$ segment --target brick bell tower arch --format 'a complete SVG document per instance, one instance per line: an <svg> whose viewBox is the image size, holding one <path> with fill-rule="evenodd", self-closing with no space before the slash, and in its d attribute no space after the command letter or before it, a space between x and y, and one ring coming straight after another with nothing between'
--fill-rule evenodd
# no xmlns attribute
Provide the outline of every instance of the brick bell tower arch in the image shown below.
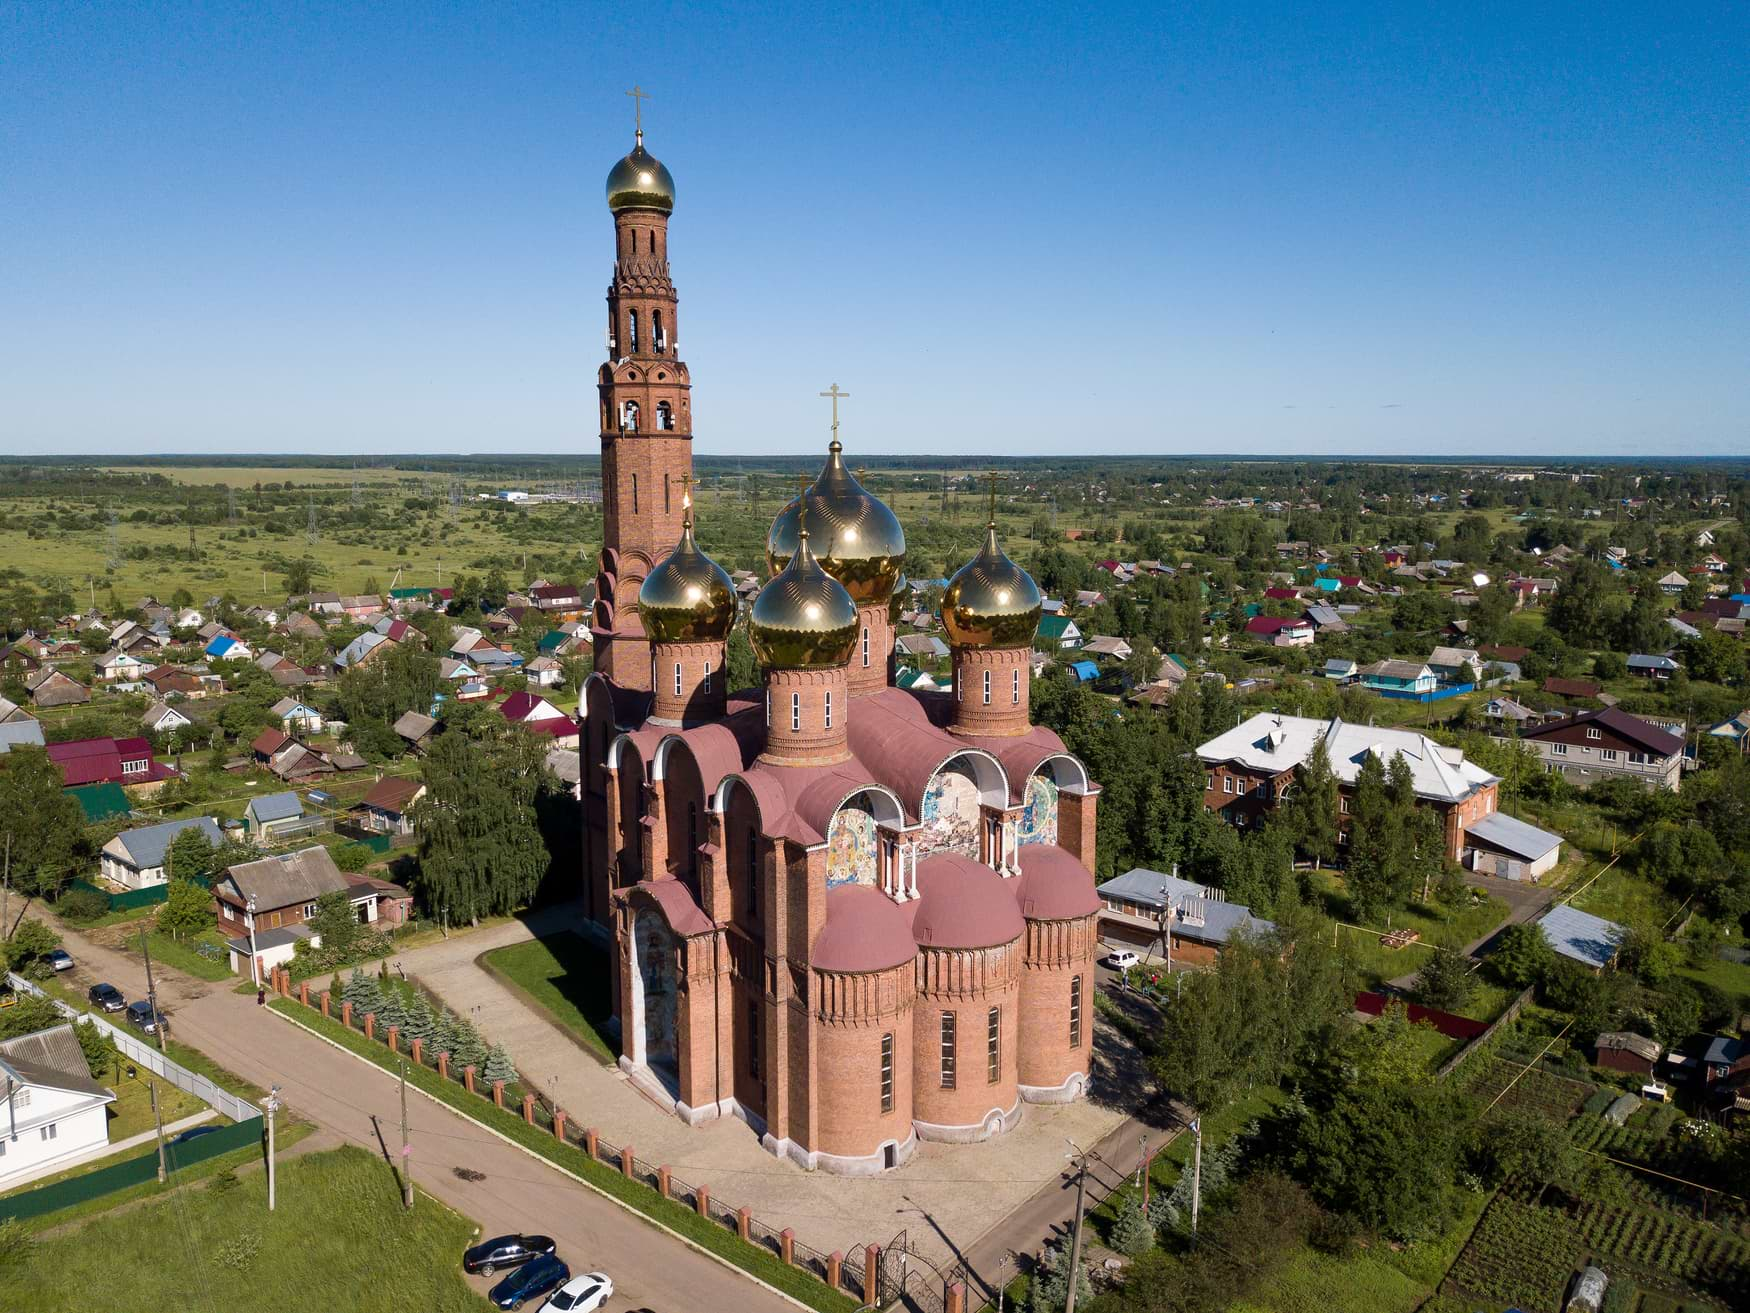
<svg viewBox="0 0 1750 1313"><path fill-rule="evenodd" d="M672 548L680 533L684 483L692 473L690 387L688 368L678 355L678 302L668 263L668 224L674 201L674 183L666 168L644 149L640 119L635 147L610 173L606 191L615 226L616 260L607 295L606 358L598 373L604 529L592 625L596 669L623 688L650 689L650 649L637 608L638 591L650 569Z"/></svg>

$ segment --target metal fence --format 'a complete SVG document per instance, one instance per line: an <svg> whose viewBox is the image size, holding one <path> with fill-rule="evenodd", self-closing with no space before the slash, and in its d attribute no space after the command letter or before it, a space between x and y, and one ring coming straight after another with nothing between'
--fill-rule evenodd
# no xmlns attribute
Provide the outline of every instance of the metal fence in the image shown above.
<svg viewBox="0 0 1750 1313"><path fill-rule="evenodd" d="M158 1166L158 1150L154 1147L140 1156L0 1199L0 1220L32 1218L155 1180ZM181 1143L166 1142L165 1159L172 1183L177 1171L235 1149L262 1144L263 1131L258 1119L224 1127Z"/></svg>
<svg viewBox="0 0 1750 1313"><path fill-rule="evenodd" d="M87 1022L96 1026L128 1060L150 1070L158 1077L199 1098L222 1115L237 1123L262 1117L261 1110L252 1102L232 1094L205 1077L170 1060L153 1045L96 1014L84 1013L60 1000L48 995L37 985L14 973L8 973L7 980L14 989L48 999L58 1012L71 1020Z"/></svg>
<svg viewBox="0 0 1750 1313"><path fill-rule="evenodd" d="M168 896L168 882L137 889L114 891L102 888L82 878L75 878L69 884L68 889L91 893L106 900L109 911L133 910L164 903ZM196 878L194 882L210 889L210 880L204 877Z"/></svg>

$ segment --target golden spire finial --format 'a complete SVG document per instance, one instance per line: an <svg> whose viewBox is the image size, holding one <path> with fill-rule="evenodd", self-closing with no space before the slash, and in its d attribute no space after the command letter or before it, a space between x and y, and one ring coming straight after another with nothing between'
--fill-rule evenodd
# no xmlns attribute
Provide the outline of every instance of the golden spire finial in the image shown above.
<svg viewBox="0 0 1750 1313"><path fill-rule="evenodd" d="M644 93L639 85L635 84L634 88L624 93L634 99L635 109L636 145L642 146L642 131L641 116L642 100L650 98L648 93Z"/></svg>
<svg viewBox="0 0 1750 1313"><path fill-rule="evenodd" d="M680 476L680 480L683 485L683 526L690 529L693 523L692 504L689 490L695 481L691 473Z"/></svg>
<svg viewBox="0 0 1750 1313"><path fill-rule="evenodd" d="M840 399L848 399L851 394L840 390L839 386L835 381L827 391L822 391L817 395L831 399L832 411L831 433L833 442L837 444L839 423L838 412L838 403Z"/></svg>
<svg viewBox="0 0 1750 1313"><path fill-rule="evenodd" d="M987 473L988 486L989 526L994 529L996 525L996 512L997 488L999 476L997 471L992 470Z"/></svg>

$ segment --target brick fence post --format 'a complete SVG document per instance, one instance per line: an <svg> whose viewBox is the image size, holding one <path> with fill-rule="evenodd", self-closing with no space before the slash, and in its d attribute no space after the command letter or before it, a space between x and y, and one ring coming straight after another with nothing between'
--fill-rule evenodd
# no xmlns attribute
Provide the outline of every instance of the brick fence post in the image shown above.
<svg viewBox="0 0 1750 1313"><path fill-rule="evenodd" d="M463 1083L469 1093L476 1093L475 1081L476 1067L471 1064L465 1066L463 1070Z"/></svg>
<svg viewBox="0 0 1750 1313"><path fill-rule="evenodd" d="M781 1260L787 1265L793 1264L794 1244L794 1233L792 1228L784 1228L780 1233L779 1239L780 1247L779 1251Z"/></svg>
<svg viewBox="0 0 1750 1313"><path fill-rule="evenodd" d="M671 1198L670 1169L666 1166L660 1166L658 1170L658 1191L665 1198Z"/></svg>
<svg viewBox="0 0 1750 1313"><path fill-rule="evenodd" d="M747 1207L743 1207L737 1211L737 1230L741 1239L745 1241L750 1240L751 1219L751 1210Z"/></svg>
<svg viewBox="0 0 1750 1313"><path fill-rule="evenodd" d="M880 1248L871 1244L865 1246L862 1299L866 1305L874 1302L879 1279Z"/></svg>
<svg viewBox="0 0 1750 1313"><path fill-rule="evenodd" d="M411 1056L415 1065L423 1065L423 1052L424 1040L416 1035L411 1041Z"/></svg>
<svg viewBox="0 0 1750 1313"><path fill-rule="evenodd" d="M375 1027L376 1015L373 1011L365 1014L363 1020L363 1026L365 1037L368 1039L375 1039Z"/></svg>
<svg viewBox="0 0 1750 1313"><path fill-rule="evenodd" d="M325 1018L330 1017L331 999L330 992L326 990L322 990L320 996L320 1006L322 1014Z"/></svg>
<svg viewBox="0 0 1750 1313"><path fill-rule="evenodd" d="M633 1147L629 1144L620 1148L620 1168L623 1175L629 1179L633 1177L635 1172Z"/></svg>
<svg viewBox="0 0 1750 1313"><path fill-rule="evenodd" d="M392 1053L399 1054L399 1038L400 1026L392 1025L388 1028L387 1035L387 1039L388 1045Z"/></svg>
<svg viewBox="0 0 1750 1313"><path fill-rule="evenodd" d="M282 969L281 979L282 983L281 992L282 996L289 998L292 986L291 978L289 968Z"/></svg>
<svg viewBox="0 0 1750 1313"><path fill-rule="evenodd" d="M708 1219L709 1215L710 1190L708 1186L701 1186L697 1187L695 1203L696 1209L700 1216Z"/></svg>
<svg viewBox="0 0 1750 1313"><path fill-rule="evenodd" d="M352 1004L348 1001L342 1001L342 1022L349 1030L352 1026Z"/></svg>
<svg viewBox="0 0 1750 1313"><path fill-rule="evenodd" d="M438 1071L441 1077L448 1079L449 1075L449 1066L450 1054L446 1051L438 1052L437 1059L437 1065Z"/></svg>
<svg viewBox="0 0 1750 1313"><path fill-rule="evenodd" d="M492 1082L492 1097L496 1106L501 1109L504 1107L504 1082L501 1080L496 1080Z"/></svg>
<svg viewBox="0 0 1750 1313"><path fill-rule="evenodd" d="M585 1129L583 1143L588 1156L593 1159L597 1158L599 1137L597 1130L592 1127Z"/></svg>
<svg viewBox="0 0 1750 1313"><path fill-rule="evenodd" d="M534 1103L534 1098L532 1094L524 1093L522 1104L522 1114L525 1122L531 1125L535 1124Z"/></svg>
<svg viewBox="0 0 1750 1313"><path fill-rule="evenodd" d="M945 1313L965 1313L965 1284L957 1281L949 1283L946 1293Z"/></svg>
<svg viewBox="0 0 1750 1313"><path fill-rule="evenodd" d="M302 1005L309 1006L309 984L307 980L299 983L299 1000Z"/></svg>
<svg viewBox="0 0 1750 1313"><path fill-rule="evenodd" d="M828 1256L827 1265L826 1281L830 1288L837 1290L841 1288L843 1256L842 1251L834 1251Z"/></svg>
<svg viewBox="0 0 1750 1313"><path fill-rule="evenodd" d="M553 1115L553 1125L555 1137L562 1141L565 1140L564 1130L567 1116L563 1109L556 1108Z"/></svg>

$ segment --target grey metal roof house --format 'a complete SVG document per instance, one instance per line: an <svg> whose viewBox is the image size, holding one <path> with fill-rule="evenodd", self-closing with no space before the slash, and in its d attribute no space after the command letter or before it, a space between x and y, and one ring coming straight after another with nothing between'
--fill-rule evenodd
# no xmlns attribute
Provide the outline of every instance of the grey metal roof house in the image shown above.
<svg viewBox="0 0 1750 1313"><path fill-rule="evenodd" d="M1247 906L1221 900L1220 892L1175 876L1143 868L1135 868L1098 886L1096 891L1109 909L1154 920L1169 903L1173 915L1172 927L1175 938L1191 939L1218 946L1227 943L1236 933L1263 934L1275 929L1272 922L1253 916Z"/></svg>
<svg viewBox="0 0 1750 1313"><path fill-rule="evenodd" d="M1537 923L1546 940L1557 953L1595 969L1602 969L1614 959L1624 929L1619 925L1564 904L1551 908Z"/></svg>

